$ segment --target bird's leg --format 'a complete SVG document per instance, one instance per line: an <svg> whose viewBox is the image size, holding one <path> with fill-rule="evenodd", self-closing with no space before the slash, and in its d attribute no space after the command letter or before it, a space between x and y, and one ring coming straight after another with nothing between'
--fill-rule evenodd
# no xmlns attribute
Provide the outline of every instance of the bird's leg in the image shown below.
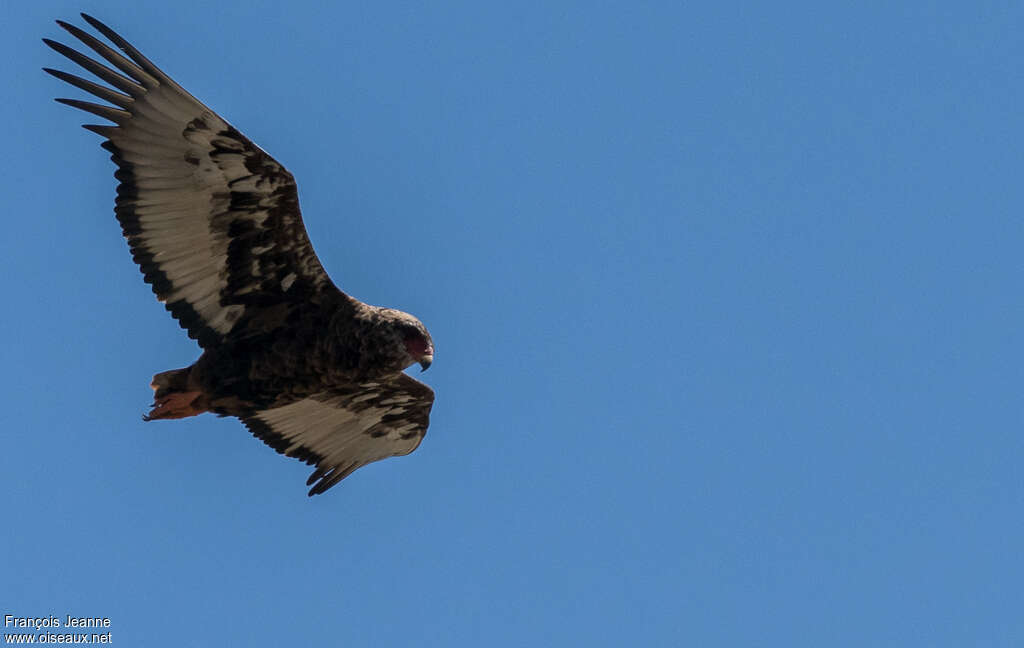
<svg viewBox="0 0 1024 648"><path fill-rule="evenodd" d="M177 419L197 415L207 410L198 406L196 402L203 393L199 391L189 391L172 393L157 399L154 403L153 408L149 413L142 418L146 421L164 419Z"/></svg>

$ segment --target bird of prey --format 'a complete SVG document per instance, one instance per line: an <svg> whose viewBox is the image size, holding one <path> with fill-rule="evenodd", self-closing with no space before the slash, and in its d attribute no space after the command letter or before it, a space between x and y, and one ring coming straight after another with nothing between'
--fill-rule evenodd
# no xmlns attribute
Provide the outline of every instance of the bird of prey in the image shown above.
<svg viewBox="0 0 1024 648"><path fill-rule="evenodd" d="M134 259L158 299L202 349L202 355L189 367L157 373L152 380L156 400L145 420L184 418L206 412L239 418L251 433L279 452L315 466L308 495L322 493L365 464L414 451L425 435L434 398L432 389L402 372L416 362L425 370L432 362L434 350L431 335L417 318L398 310L367 305L336 288L313 251L301 218L295 181L284 167L165 74L116 32L85 13L82 18L117 48L62 20L57 23L113 67L103 64L61 43L44 38L45 43L110 86L46 67L48 73L110 104L60 98L56 100L108 120L114 125L83 125L101 136L118 169L115 212Z"/></svg>

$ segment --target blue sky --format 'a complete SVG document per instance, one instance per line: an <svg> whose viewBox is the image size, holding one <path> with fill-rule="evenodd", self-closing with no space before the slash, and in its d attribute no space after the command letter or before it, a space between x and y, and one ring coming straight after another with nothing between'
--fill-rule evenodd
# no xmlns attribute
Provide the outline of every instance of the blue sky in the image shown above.
<svg viewBox="0 0 1024 648"><path fill-rule="evenodd" d="M3 4L0 55L7 154L0 159L6 218L0 389L3 614L107 616L120 645L557 646L561 645L832 646L1019 646L1024 640L1021 332L1024 320L1022 137L1023 9L1016 3L277 3L44 2ZM430 328L438 353L425 379L438 393L429 434L415 454L365 467L322 497L305 497L306 465L276 455L229 418L143 424L153 373L189 364L199 353L141 282L113 217L114 168L78 114L50 99L75 94L39 69L70 66L38 40L68 38L51 20L74 20L82 9L104 21L295 173L310 239L337 284L360 299L413 312Z"/></svg>

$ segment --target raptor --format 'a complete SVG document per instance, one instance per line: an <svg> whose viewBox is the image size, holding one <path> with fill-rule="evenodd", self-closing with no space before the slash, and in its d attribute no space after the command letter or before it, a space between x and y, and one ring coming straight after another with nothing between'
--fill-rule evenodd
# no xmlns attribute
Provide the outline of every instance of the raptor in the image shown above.
<svg viewBox="0 0 1024 648"><path fill-rule="evenodd" d="M145 420L184 418L206 412L239 418L252 434L279 452L316 466L308 481L310 495L322 493L365 464L414 451L425 435L434 398L433 390L403 372L414 364L429 368L435 351L431 336L418 319L406 313L361 302L336 288L315 254L302 221L294 178L283 166L165 74L116 32L85 13L82 18L111 44L61 20L56 23L105 61L106 65L63 44L44 38L45 43L107 85L47 67L45 71L106 103L60 98L59 102L100 117L110 123L83 126L101 137L117 168L116 215L133 258L158 299L202 349L199 359L188 367L158 373L152 379L155 401Z"/></svg>

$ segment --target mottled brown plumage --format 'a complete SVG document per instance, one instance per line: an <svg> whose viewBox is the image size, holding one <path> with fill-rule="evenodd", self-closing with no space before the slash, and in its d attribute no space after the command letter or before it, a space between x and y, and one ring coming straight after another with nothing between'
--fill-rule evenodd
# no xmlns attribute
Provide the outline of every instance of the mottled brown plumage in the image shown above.
<svg viewBox="0 0 1024 648"><path fill-rule="evenodd" d="M417 448L428 426L434 392L402 371L417 362L426 370L433 358L433 341L423 325L412 315L363 303L336 289L314 253L302 221L294 179L285 168L168 77L115 32L84 13L82 17L123 53L69 23L57 23L112 65L112 69L64 45L45 39L46 44L110 85L112 89L61 71L46 69L48 73L113 105L66 99L56 100L109 120L115 125L85 125L107 139L103 144L118 167L115 212L136 263L160 301L204 351L191 367L159 373L152 380L156 403L146 419L182 418L207 411L240 418L253 434L280 452L315 465L310 495L323 492L362 465L391 456L406 454Z"/></svg>

